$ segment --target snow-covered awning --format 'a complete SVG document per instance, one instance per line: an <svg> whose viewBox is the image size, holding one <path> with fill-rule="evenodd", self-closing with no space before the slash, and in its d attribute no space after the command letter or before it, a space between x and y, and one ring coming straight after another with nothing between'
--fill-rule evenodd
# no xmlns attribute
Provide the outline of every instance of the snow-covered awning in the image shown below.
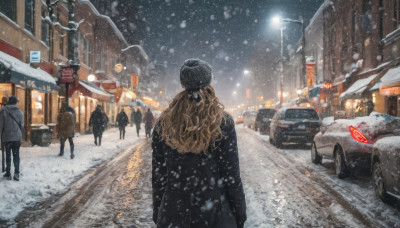
<svg viewBox="0 0 400 228"><path fill-rule="evenodd" d="M35 69L28 64L23 62L18 59L0 51L0 83L14 83L26 88L31 88L43 92L50 93L54 90L58 90L59 88L56 83L56 79L46 72L39 68Z"/></svg>
<svg viewBox="0 0 400 228"><path fill-rule="evenodd" d="M363 94L365 90L372 80L374 80L378 74L376 74L369 76L370 77L364 79L360 79L355 82L344 92L339 96L340 101L342 101L348 99L357 99L362 98Z"/></svg>
<svg viewBox="0 0 400 228"><path fill-rule="evenodd" d="M104 91L100 88L86 81L82 80L80 80L78 86L72 84L70 91L70 96L77 90L78 90L85 96L91 97L95 99L98 99L104 101L110 101L112 95Z"/></svg>

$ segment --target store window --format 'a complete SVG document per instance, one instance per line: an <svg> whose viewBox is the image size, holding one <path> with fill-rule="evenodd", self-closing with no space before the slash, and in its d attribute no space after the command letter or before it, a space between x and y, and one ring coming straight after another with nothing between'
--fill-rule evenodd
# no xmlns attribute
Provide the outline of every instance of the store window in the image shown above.
<svg viewBox="0 0 400 228"><path fill-rule="evenodd" d="M33 92L32 90L32 124L44 124L44 108L45 94L34 90Z"/></svg>
<svg viewBox="0 0 400 228"><path fill-rule="evenodd" d="M49 101L51 109L50 114L50 116L49 123L54 124L56 123L57 117L59 111L58 110L58 95L56 94L51 94L50 97L50 101Z"/></svg>
<svg viewBox="0 0 400 228"><path fill-rule="evenodd" d="M12 95L12 88L11 84L0 84L0 100L1 98L0 102L2 102L3 101L3 97L5 97L4 99L7 99L8 101L8 97ZM1 108L3 107L3 103L0 107Z"/></svg>
<svg viewBox="0 0 400 228"><path fill-rule="evenodd" d="M2 13L9 18L14 21L16 21L16 1L14 0L1 0L0 3L0 12Z"/></svg>
<svg viewBox="0 0 400 228"><path fill-rule="evenodd" d="M26 108L25 110L26 101L25 103L26 99L26 93L25 89L19 88L17 88L16 93L16 95L18 99L18 105L22 112L23 113L25 114Z"/></svg>
<svg viewBox="0 0 400 228"><path fill-rule="evenodd" d="M35 9L35 0L26 0L25 3L25 29L29 31L33 34L34 34L34 27Z"/></svg>

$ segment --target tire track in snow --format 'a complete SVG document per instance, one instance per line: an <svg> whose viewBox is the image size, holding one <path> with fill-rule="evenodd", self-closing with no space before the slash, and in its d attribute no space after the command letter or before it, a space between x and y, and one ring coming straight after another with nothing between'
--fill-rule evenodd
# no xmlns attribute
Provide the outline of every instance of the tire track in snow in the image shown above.
<svg viewBox="0 0 400 228"><path fill-rule="evenodd" d="M360 221L352 216L349 216L347 210L341 206L340 201L333 197L324 189L320 187L312 180L296 168L296 163L289 161L281 154L276 152L272 146L261 140L249 134L248 130L238 127L239 148L242 177L246 193L246 197L250 214L248 227L296 226L304 226L313 227L317 226L340 227L359 227ZM261 205L263 200L268 202L263 204L264 218L252 208ZM252 217L253 213L258 218ZM262 194L269 191L269 194ZM258 204L252 201L258 201ZM345 220L342 219L347 216Z"/></svg>

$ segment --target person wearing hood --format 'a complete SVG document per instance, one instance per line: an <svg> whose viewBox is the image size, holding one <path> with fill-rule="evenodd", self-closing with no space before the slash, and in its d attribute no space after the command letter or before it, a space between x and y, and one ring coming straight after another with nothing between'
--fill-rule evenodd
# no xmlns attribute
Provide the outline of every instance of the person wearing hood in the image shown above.
<svg viewBox="0 0 400 228"><path fill-rule="evenodd" d="M147 112L145 114L144 121L145 123L145 127L146 139L150 138L151 134L151 132L153 125L154 117L150 109L150 107Z"/></svg>
<svg viewBox="0 0 400 228"><path fill-rule="evenodd" d="M89 122L89 126L93 126L94 144L100 146L101 146L102 135L105 128L105 121L103 113L100 105L97 105L96 109L92 113ZM97 138L99 139L97 143Z"/></svg>
<svg viewBox="0 0 400 228"><path fill-rule="evenodd" d="M124 139L125 137L125 128L129 122L129 121L128 117L124 111L124 108L122 108L120 113L117 116L116 121L118 125L120 132L120 139Z"/></svg>
<svg viewBox="0 0 400 228"><path fill-rule="evenodd" d="M212 68L208 63L197 59L190 59L185 61L180 70L180 81L185 90L176 95L168 107L161 115L153 131L152 142L153 151L152 156L153 220L158 228L169 227L189 227L196 228L211 227L242 228L246 220L246 203L240 174L237 141L234 121L232 117L226 113L215 92L214 88L210 85L212 77Z"/></svg>
<svg viewBox="0 0 400 228"><path fill-rule="evenodd" d="M140 123L141 125L142 119L142 114L139 108L138 108L134 115L134 122L136 126L137 135L139 138Z"/></svg>
<svg viewBox="0 0 400 228"><path fill-rule="evenodd" d="M59 156L63 156L64 154L65 141L68 139L70 146L71 159L75 158L74 153L74 145L73 140L75 128L75 114L70 111L69 110L68 105L67 103L63 103L58 116L57 119L56 129L58 134L58 138L60 139L60 151Z"/></svg>
<svg viewBox="0 0 400 228"><path fill-rule="evenodd" d="M11 95L8 100L8 104L0 110L0 131L5 148L6 154L6 172L3 176L9 180L11 180L11 154L12 152L14 167L14 175L13 179L19 182L20 176L20 157L19 150L21 145L21 141L23 136L23 128L24 124L23 113L17 105L18 101L17 97Z"/></svg>

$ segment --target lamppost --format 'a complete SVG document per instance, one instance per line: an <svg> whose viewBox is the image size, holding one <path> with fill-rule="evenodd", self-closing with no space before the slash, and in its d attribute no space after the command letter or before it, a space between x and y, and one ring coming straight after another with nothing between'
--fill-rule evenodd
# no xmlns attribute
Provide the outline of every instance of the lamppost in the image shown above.
<svg viewBox="0 0 400 228"><path fill-rule="evenodd" d="M280 64L280 68L281 72L280 77L280 107L282 107L283 101L283 28L281 25L282 22L295 23L300 24L302 28L302 43L301 41L302 49L302 79L304 85L305 85L304 81L305 77L305 38L304 27L304 23L303 19L299 20L295 20L289 19L288 18L282 19L278 16L276 16L272 18L272 23L277 27L279 27L280 31L280 39L281 43L280 56L281 59Z"/></svg>

